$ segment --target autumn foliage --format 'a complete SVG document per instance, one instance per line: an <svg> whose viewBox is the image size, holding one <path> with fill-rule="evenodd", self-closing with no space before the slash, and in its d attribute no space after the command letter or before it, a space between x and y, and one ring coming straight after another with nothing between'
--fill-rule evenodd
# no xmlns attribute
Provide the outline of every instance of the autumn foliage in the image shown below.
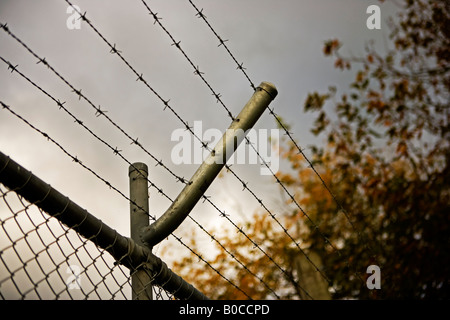
<svg viewBox="0 0 450 320"><path fill-rule="evenodd" d="M293 142L286 138L282 146L282 156L290 165L288 172L281 172L277 176L293 195L279 211L277 218L305 252L316 252L321 258L324 266L319 269L325 276L333 298L448 299L450 266L449 252L450 218L450 126L450 6L448 1L405 0L400 16L389 21L391 51L381 54L369 43L364 57L348 57L341 54L342 44L336 39L325 42L323 53L334 59L334 67L355 74L354 80L343 93L331 86L325 93L314 92L309 94L304 103L304 111L318 115L311 129L314 134L324 138L324 146L311 146L308 161ZM237 264L221 246L212 264L216 271L203 264L192 263L193 257L187 257L175 264L173 269L213 299L261 299L272 298L295 299L303 296L298 285L299 274L294 265L295 257L303 254L266 211L260 210L242 227L248 236L264 250L265 254L240 233L230 230L217 240L243 264ZM374 264L381 268L381 290L370 290L366 287L367 267ZM218 272L230 279L241 291L219 276Z"/></svg>

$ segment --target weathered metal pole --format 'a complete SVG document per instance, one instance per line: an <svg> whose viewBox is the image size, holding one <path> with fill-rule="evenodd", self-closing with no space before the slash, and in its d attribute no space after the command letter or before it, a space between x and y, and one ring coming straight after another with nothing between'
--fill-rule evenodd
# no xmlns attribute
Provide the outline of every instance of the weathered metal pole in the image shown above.
<svg viewBox="0 0 450 320"><path fill-rule="evenodd" d="M257 88L255 92L239 114L234 120L221 139L216 145L208 157L197 170L188 183L166 211L157 221L149 226L142 235L143 240L147 246L152 247L171 234L184 220L219 173L245 136L247 130L251 129L256 122L270 103L277 96L277 90L275 86L268 82L262 82Z"/></svg>
<svg viewBox="0 0 450 320"><path fill-rule="evenodd" d="M149 210L148 181L148 168L146 164L138 162L129 166L130 204L130 237L139 245L144 245L141 241L141 234L144 228L149 226L149 218L148 214ZM131 270L132 296L132 300L152 300L152 280L146 271L137 269L139 270Z"/></svg>

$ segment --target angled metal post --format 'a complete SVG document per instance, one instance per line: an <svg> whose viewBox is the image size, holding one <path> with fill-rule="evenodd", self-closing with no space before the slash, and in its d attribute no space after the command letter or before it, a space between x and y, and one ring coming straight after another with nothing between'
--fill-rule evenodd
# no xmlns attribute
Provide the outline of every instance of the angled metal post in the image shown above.
<svg viewBox="0 0 450 320"><path fill-rule="evenodd" d="M154 223L149 226L142 235L142 240L147 246L152 247L168 236L182 223L216 177L244 138L247 133L247 130L251 129L270 103L277 96L277 90L275 86L268 82L262 82L257 88L254 94L231 124L221 139L210 153L208 157L201 165L181 192L162 216Z"/></svg>
<svg viewBox="0 0 450 320"><path fill-rule="evenodd" d="M129 170L130 200L130 237L139 245L143 245L140 235L144 228L149 225L149 218L148 214L149 210L148 183L147 179L148 175L148 168L146 164L138 162L130 165ZM146 270L141 270L131 270L132 298L134 300L152 300L152 288L151 284L152 280L149 276Z"/></svg>

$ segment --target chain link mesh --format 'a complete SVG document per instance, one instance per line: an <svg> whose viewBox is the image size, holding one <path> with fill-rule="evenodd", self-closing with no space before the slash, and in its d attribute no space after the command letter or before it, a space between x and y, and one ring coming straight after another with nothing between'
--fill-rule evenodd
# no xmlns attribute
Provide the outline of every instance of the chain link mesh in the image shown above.
<svg viewBox="0 0 450 320"><path fill-rule="evenodd" d="M98 247L92 242L82 237L75 231L66 227L55 218L48 215L34 204L28 202L11 190L0 184L0 299L4 300L17 299L47 300L52 299L75 300L84 299L102 300L107 299L132 299L131 276L146 269L140 268L130 271L125 267L118 264L108 252ZM157 286L153 286L153 300L165 300L175 298L172 294ZM148 274L148 281L147 285L151 285L153 277ZM135 292L134 296L139 297L142 292Z"/></svg>

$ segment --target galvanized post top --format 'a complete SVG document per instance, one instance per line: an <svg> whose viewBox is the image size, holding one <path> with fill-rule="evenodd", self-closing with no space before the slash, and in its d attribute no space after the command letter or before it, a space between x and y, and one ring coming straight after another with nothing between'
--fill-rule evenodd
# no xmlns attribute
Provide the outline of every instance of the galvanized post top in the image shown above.
<svg viewBox="0 0 450 320"><path fill-rule="evenodd" d="M148 176L148 166L144 163L140 162L136 162L129 166L129 175L130 177L132 173L137 170L141 172L147 176Z"/></svg>
<svg viewBox="0 0 450 320"><path fill-rule="evenodd" d="M272 98L273 99L277 96L278 92L274 84L273 84L269 82L263 81L258 87L258 89L266 91Z"/></svg>

